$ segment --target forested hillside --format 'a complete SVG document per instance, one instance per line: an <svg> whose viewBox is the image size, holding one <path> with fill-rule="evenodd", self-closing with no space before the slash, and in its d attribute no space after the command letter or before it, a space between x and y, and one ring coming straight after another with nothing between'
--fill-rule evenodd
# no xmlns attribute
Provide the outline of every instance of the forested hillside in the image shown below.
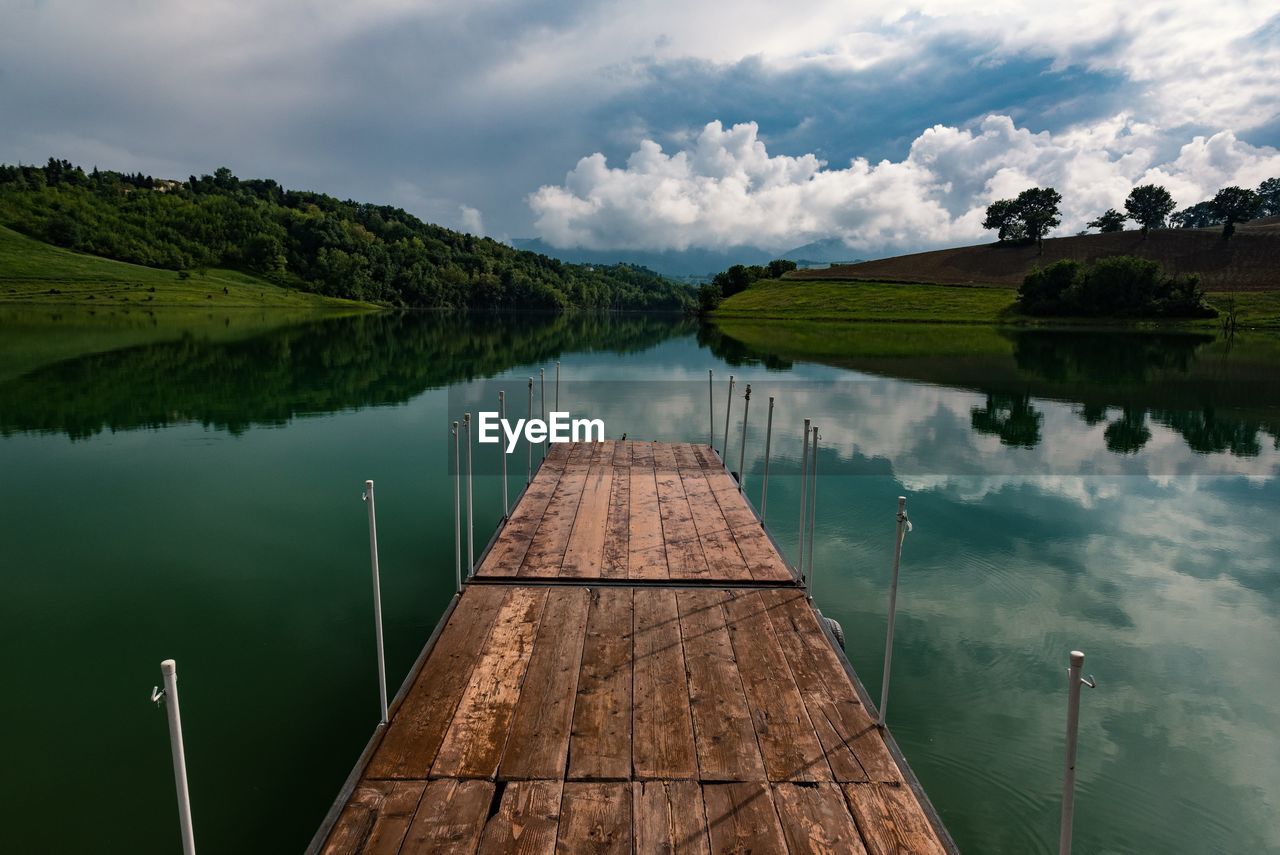
<svg viewBox="0 0 1280 855"><path fill-rule="evenodd" d="M426 223L398 208L341 200L319 193L286 189L271 179L239 179L224 167L209 175L178 181L81 168L66 161L51 159L44 167L0 165L0 224L60 247L128 262L182 271L217 266L251 271L277 283L332 296L404 306L456 308L538 308L686 309L694 305L692 290L643 268L627 265L574 265Z"/></svg>

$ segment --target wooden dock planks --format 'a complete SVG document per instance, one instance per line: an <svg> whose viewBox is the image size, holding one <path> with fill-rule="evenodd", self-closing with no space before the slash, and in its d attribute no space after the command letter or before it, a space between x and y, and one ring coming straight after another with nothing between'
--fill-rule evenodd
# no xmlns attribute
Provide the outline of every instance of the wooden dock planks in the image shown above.
<svg viewBox="0 0 1280 855"><path fill-rule="evenodd" d="M618 441L553 448L476 575L460 596L319 848L323 853L426 852L649 852L682 853L756 852L947 853L948 849L904 776L808 600L733 482L706 447Z"/></svg>

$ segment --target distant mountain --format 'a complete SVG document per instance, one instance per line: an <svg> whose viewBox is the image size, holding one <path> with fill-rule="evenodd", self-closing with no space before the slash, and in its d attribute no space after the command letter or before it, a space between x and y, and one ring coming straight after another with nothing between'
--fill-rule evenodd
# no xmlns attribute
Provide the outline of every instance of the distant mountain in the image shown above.
<svg viewBox="0 0 1280 855"><path fill-rule="evenodd" d="M838 238L819 240L782 253L771 252L754 246L744 245L720 250L693 248L682 251L594 250L574 248L562 249L554 247L539 238L518 238L510 241L515 248L539 253L568 263L606 265L624 263L642 266L664 275L687 280L706 279L736 264L762 265L773 259L780 258L796 261L800 267L820 267L832 263L850 263L861 260Z"/></svg>

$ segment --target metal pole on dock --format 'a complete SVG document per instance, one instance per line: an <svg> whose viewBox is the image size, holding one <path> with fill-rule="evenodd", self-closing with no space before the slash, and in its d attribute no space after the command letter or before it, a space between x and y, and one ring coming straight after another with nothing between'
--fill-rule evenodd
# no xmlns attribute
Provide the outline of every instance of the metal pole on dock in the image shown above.
<svg viewBox="0 0 1280 855"><path fill-rule="evenodd" d="M545 369L540 369L540 402L541 418L545 424L547 417L547 412L545 402ZM544 460L547 454L547 440L544 435L542 454Z"/></svg>
<svg viewBox="0 0 1280 855"><path fill-rule="evenodd" d="M505 442L500 438L499 447L501 458L502 499L503 521L509 518L508 478L507 473L507 456ZM499 417L501 423L505 423L505 391L499 391Z"/></svg>
<svg viewBox="0 0 1280 855"><path fill-rule="evenodd" d="M745 470L744 466L745 456L745 445L747 437L747 432L751 386L747 384L744 396L744 413L742 429L742 437L740 447L740 454L738 476L738 489L740 493L743 491L745 476Z"/></svg>
<svg viewBox="0 0 1280 855"><path fill-rule="evenodd" d="M730 374L729 383L728 398L726 408L723 449L723 454L726 470L728 467L727 461L728 449L728 439L733 388L735 383L734 376Z"/></svg>
<svg viewBox="0 0 1280 855"><path fill-rule="evenodd" d="M807 493L808 461L808 450L811 419L804 418L803 437L804 442L801 465L800 518L799 527L799 555L797 563L797 569L808 591L808 583L804 573L804 555L805 523L806 519L805 512Z"/></svg>
<svg viewBox="0 0 1280 855"><path fill-rule="evenodd" d="M179 818L183 850L184 855L195 855L195 848L190 799L187 776L184 745L180 711L175 660L168 659L161 662L163 688L153 687L151 699L154 703L165 703L170 737L172 761L179 812Z"/></svg>
<svg viewBox="0 0 1280 855"><path fill-rule="evenodd" d="M714 451L714 390L713 369L708 369L709 381L709 445Z"/></svg>
<svg viewBox="0 0 1280 855"><path fill-rule="evenodd" d="M364 498L368 506L370 549L374 598L374 611L381 714L381 723L386 724L389 720L385 664L378 553L377 544L374 480L366 480Z"/></svg>
<svg viewBox="0 0 1280 855"><path fill-rule="evenodd" d="M816 466L818 455L818 443L820 436L818 426L812 425L812 444L810 456L810 476L809 481L810 495L808 504L809 518L808 543L808 570L805 576L808 581L810 598L812 598L814 549L814 529L816 517L816 493L817 477Z"/></svg>
<svg viewBox="0 0 1280 855"><path fill-rule="evenodd" d="M899 575L901 553L905 534L909 529L910 525L905 507L906 497L898 497L897 523L888 610L888 620L881 696L878 712L878 726L885 727L890 680Z"/></svg>
<svg viewBox="0 0 1280 855"><path fill-rule="evenodd" d="M462 524L460 498L461 494L461 466L459 432L459 422L455 420L451 427L451 434L453 438L453 451L455 474L454 482L455 516L455 567L457 591L461 593L462 585L462 571L461 538Z"/></svg>
<svg viewBox="0 0 1280 855"><path fill-rule="evenodd" d="M527 467L527 476L526 487L532 482L532 443L526 440L528 460ZM528 377L528 409L527 420L532 420L533 394L533 377Z"/></svg>
<svg viewBox="0 0 1280 855"><path fill-rule="evenodd" d="M1087 678L1081 677L1085 654L1079 651L1070 651L1068 677L1068 701L1066 735L1065 763L1062 802L1059 848L1060 855L1070 855L1072 844L1075 778L1081 685L1096 688L1096 683L1091 675Z"/></svg>
<svg viewBox="0 0 1280 855"><path fill-rule="evenodd" d="M560 361L557 360L555 364L556 366L556 371L554 389L554 407L555 411L559 411L559 402L560 368Z"/></svg>
<svg viewBox="0 0 1280 855"><path fill-rule="evenodd" d="M471 413L464 413L463 426L466 435L467 459L467 482L466 487L467 509L467 569L468 577L474 569L474 520L473 487L472 447L471 424Z"/></svg>
<svg viewBox="0 0 1280 855"><path fill-rule="evenodd" d="M764 455L764 470L761 497L761 508L760 513L761 521L764 522L767 505L767 491L769 471L772 420L774 408L774 397L770 395L767 421L766 440Z"/></svg>

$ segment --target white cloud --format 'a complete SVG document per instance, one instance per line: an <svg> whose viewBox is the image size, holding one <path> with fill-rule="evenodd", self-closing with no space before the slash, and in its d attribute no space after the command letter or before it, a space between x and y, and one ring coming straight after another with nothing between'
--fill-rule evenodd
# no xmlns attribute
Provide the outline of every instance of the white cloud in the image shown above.
<svg viewBox="0 0 1280 855"><path fill-rule="evenodd" d="M1124 115L1087 127L1054 134L1018 128L1008 116L991 115L972 130L936 125L917 136L904 160L874 163L859 157L843 168L830 168L811 153L798 157L769 154L754 122L724 128L719 121L709 123L686 147L669 155L654 141L645 139L622 167L611 167L600 153L582 158L560 186L543 186L528 198L540 236L557 247L675 249L751 244L778 251L819 238L839 237L853 249L870 254L983 240L982 220L987 203L1035 185L1056 187L1064 196L1062 233L1073 233L1107 207L1120 207L1131 187L1151 180L1167 185L1181 206L1198 202L1226 183L1254 186L1263 178L1280 174L1280 150L1246 144L1229 131L1192 139L1172 161L1155 163L1162 138L1157 129Z"/></svg>

